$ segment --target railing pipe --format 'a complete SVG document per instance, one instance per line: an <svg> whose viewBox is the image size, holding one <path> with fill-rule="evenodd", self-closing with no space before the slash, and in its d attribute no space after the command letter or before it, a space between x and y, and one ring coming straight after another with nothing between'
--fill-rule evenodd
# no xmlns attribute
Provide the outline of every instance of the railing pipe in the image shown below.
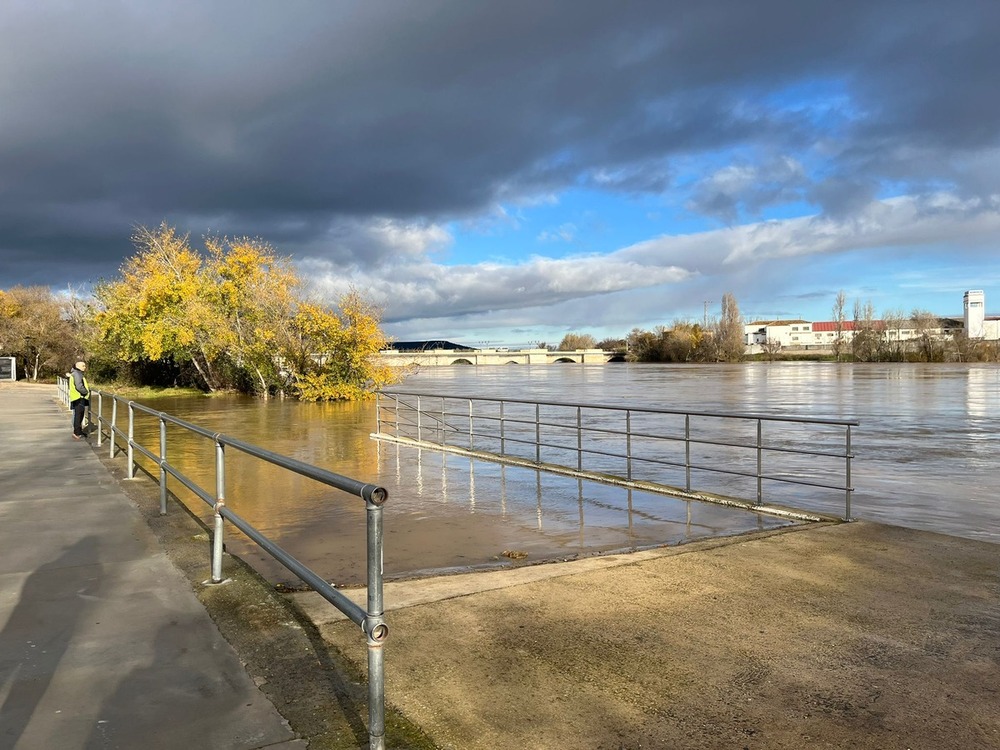
<svg viewBox="0 0 1000 750"><path fill-rule="evenodd" d="M366 502L367 526L367 613L364 628L367 637L369 693L369 728L370 750L383 750L385 729L384 708L384 656L383 643L388 632L384 619L383 586L383 513L381 505L373 502Z"/></svg>
<svg viewBox="0 0 1000 750"><path fill-rule="evenodd" d="M102 428L103 418L103 394L100 392L97 393L98 406L97 431L97 446L102 447L103 432Z"/></svg>
<svg viewBox="0 0 1000 750"><path fill-rule="evenodd" d="M582 427L582 408L578 405L576 410L577 444L577 470L582 472L583 462L583 450Z"/></svg>
<svg viewBox="0 0 1000 750"><path fill-rule="evenodd" d="M846 425L846 465L845 469L846 477L845 502L845 521L852 521L851 508L851 496L853 491L851 475L852 449L852 435L851 424Z"/></svg>
<svg viewBox="0 0 1000 750"><path fill-rule="evenodd" d="M109 458L113 459L115 455L117 422L117 415L118 399L113 396L112 399L112 411L110 433Z"/></svg>
<svg viewBox="0 0 1000 750"><path fill-rule="evenodd" d="M765 506L765 482L845 492L845 516L851 518L851 427L860 424L855 420L769 415L754 413L726 413L601 404L488 397L460 394L450 395L434 394L440 401L441 417L429 413L421 415L420 392L391 390L378 395L395 399L400 409L418 410L418 414L397 430L397 439L410 440L413 424L431 417L442 431L441 446L454 446L448 436L462 436L462 429L448 422L447 417L459 414L448 410L449 403L464 402L468 415L468 450L477 452L476 443L499 441L499 449L477 448L487 457L492 453L498 461L530 461L514 444L533 446L535 465L542 466L543 452L548 449L576 453L576 461L555 462L550 470L592 474L596 480L660 485L669 493L700 493L718 495L719 491L710 487L696 487L695 472L753 479L754 490L747 489L747 499L731 498L758 508ZM818 428L847 427L846 448L829 448L827 433L814 440L808 437L768 446L764 436L765 423L779 425L813 425ZM765 463L771 461L764 453L786 454L847 461L843 474L826 463L821 468L831 478L810 479L805 472L766 471ZM754 467L743 469L735 463L713 461L709 456L697 461L695 445L747 451L741 457L753 455ZM673 430L635 429L633 414L683 415L683 436ZM625 413L624 429L585 423L583 413ZM588 460L603 461L605 457L624 459L625 471L619 476L610 475L596 462L594 470L585 467ZM714 422L699 433L692 419L701 416L722 421L720 434L714 434ZM729 426L740 421L754 423L755 438L742 437L743 427L734 432ZM670 478L678 468L684 471L683 490ZM623 436L624 442L607 449L607 436ZM542 422L543 406L556 407L551 417ZM497 404L477 415L478 402ZM534 416L518 410L517 405L530 405ZM551 427L555 436L543 440L542 431ZM722 499L734 484L728 481L722 487ZM534 440L525 432L534 424ZM415 401L400 403L400 398L412 397ZM564 412L571 407L575 412L575 418ZM640 466L652 469L652 474L641 470ZM570 429L577 435L571 443Z"/></svg>
<svg viewBox="0 0 1000 750"><path fill-rule="evenodd" d="M223 572L222 567L224 547L224 528L222 510L225 506L225 447L217 437L215 444L216 474L216 494L214 508L214 528L212 552L212 582L216 584L223 582Z"/></svg>
<svg viewBox="0 0 1000 750"><path fill-rule="evenodd" d="M540 404L536 403L535 406L535 445L536 451L535 462L541 464L541 433L540 410Z"/></svg>
<svg viewBox="0 0 1000 750"><path fill-rule="evenodd" d="M499 406L499 412L500 444L500 454L501 456L505 455L505 430L504 407L504 401L500 399Z"/></svg>
<svg viewBox="0 0 1000 750"><path fill-rule="evenodd" d="M685 435L684 439L685 447L685 471L686 481L685 490L691 492L691 447L690 424L690 414L685 414Z"/></svg>
<svg viewBox="0 0 1000 750"><path fill-rule="evenodd" d="M758 419L756 425L756 452L757 474L756 480L757 482L757 506L763 505L762 475L763 471L763 454L762 431L762 420Z"/></svg>
<svg viewBox="0 0 1000 750"><path fill-rule="evenodd" d="M631 410L626 410L626 460L627 478L630 482L632 479L632 448L631 417Z"/></svg>
<svg viewBox="0 0 1000 750"><path fill-rule="evenodd" d="M128 437L127 460L127 475L128 479L134 479L135 474L134 451L134 414L135 410L133 401L128 401Z"/></svg>
<svg viewBox="0 0 1000 750"><path fill-rule="evenodd" d="M159 464L160 480L160 515L163 516L167 514L167 474L165 466L168 460L167 453L167 442L166 421L161 413L159 420L160 450L159 454L160 460Z"/></svg>
<svg viewBox="0 0 1000 750"><path fill-rule="evenodd" d="M343 476L206 429L172 416L129 401L129 423L127 439L129 478L134 478L136 450L159 465L161 492L166 489L167 475L173 477L196 496L213 507L215 514L215 531L212 548L212 583L222 583L223 521L229 521L252 541L360 627L366 635L369 651L369 747L375 750L384 750L385 742L383 644L388 635L388 627L384 620L382 550L383 542L382 507L389 495L384 488ZM225 450L226 446L362 498L366 502L367 520L368 610L363 609L228 508L225 503ZM170 464L167 459L166 423L175 424L196 434L213 439L216 449L216 487L214 497ZM155 416L159 419L160 437L159 456L135 441L135 415L137 411ZM117 435L123 435L117 426L117 397L112 395L111 454L113 459Z"/></svg>

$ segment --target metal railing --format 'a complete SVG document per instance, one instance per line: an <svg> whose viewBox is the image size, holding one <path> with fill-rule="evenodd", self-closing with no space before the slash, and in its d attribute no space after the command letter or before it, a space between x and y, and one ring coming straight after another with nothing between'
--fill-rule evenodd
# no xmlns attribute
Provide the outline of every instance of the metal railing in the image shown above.
<svg viewBox="0 0 1000 750"><path fill-rule="evenodd" d="M827 419L742 413L723 413L650 407L437 394L393 389L378 393L376 439L413 443L536 468L687 497L781 513L786 509L765 505L765 485L799 486L842 493L844 500L843 520L851 520L852 427L860 425L857 420ZM731 492L741 482L755 485L754 497L742 499ZM704 482L696 488L693 475Z"/></svg>
<svg viewBox="0 0 1000 750"><path fill-rule="evenodd" d="M171 476L214 509L214 532L212 540L211 583L222 583L224 521L228 521L277 561L361 628L367 639L368 652L369 750L384 750L385 720L383 645L388 635L383 606L383 506L389 495L383 487L358 481L250 444L233 437L211 431L165 413L115 395L92 389L89 413L90 424L97 424L97 446L102 446L106 431L109 443L109 457L114 458L117 452L127 452L127 477L133 480L137 465L136 452L151 460L159 469L160 515L167 513L167 476ZM227 447L358 497L365 501L367 514L367 610L360 607L226 506L226 451ZM213 441L215 448L215 492L204 489L168 461L167 424ZM153 416L159 422L159 442L154 451L134 439L137 415ZM66 387L64 382L59 384L60 399L66 404ZM110 417L104 416L104 402L110 400Z"/></svg>

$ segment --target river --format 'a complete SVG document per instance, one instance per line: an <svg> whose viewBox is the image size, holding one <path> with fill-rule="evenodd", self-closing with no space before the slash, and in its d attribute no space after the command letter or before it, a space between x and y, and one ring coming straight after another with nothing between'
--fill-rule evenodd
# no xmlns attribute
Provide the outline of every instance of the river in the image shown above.
<svg viewBox="0 0 1000 750"><path fill-rule="evenodd" d="M994 364L853 364L785 362L732 365L573 365L424 368L409 376L401 388L437 393L639 405L678 409L854 419L853 516L975 539L1000 543L1000 460L997 435L1000 424L1000 367ZM566 558L780 526L787 522L775 518L442 454L378 443L369 438L376 425L374 403L313 404L218 397L162 397L147 404L222 432L352 477L385 485L392 497L386 507L386 574L391 577L510 563L504 552L529 560ZM297 477L284 476L258 461L229 454L227 503L334 583L357 584L363 580L364 503ZM187 438L171 427L169 458L200 477L205 487L215 487L211 447L204 439ZM274 580L288 580L263 554L231 537L228 546ZM206 519L210 512L188 496L186 501ZM139 434L156 434L140 422Z"/></svg>

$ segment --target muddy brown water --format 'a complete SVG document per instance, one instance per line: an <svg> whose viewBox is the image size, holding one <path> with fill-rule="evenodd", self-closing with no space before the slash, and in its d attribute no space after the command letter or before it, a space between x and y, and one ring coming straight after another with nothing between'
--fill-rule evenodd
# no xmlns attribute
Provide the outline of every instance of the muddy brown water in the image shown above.
<svg viewBox="0 0 1000 750"><path fill-rule="evenodd" d="M573 365L423 368L400 387L436 393L607 403L861 420L854 432L853 514L860 517L989 541L1000 541L1000 464L996 450L1000 411L1000 369L995 365L851 365L827 363L758 363L734 366ZM164 397L145 401L149 406L274 451L389 489L390 500L385 507L385 573L391 578L509 564L575 557L772 528L789 522L772 517L372 440L377 425L374 403L306 404L285 400L260 401L236 396ZM229 450L227 454L227 504L322 576L341 586L364 582L365 544L363 501ZM172 427L168 427L168 459L211 491L215 486L212 442ZM234 530L226 545L275 582L291 582L292 576ZM172 479L169 487L206 521L212 515L209 507ZM816 498L804 495L783 502L833 513L843 509L839 500L818 509ZM156 441L155 419L139 416L136 431L140 439Z"/></svg>

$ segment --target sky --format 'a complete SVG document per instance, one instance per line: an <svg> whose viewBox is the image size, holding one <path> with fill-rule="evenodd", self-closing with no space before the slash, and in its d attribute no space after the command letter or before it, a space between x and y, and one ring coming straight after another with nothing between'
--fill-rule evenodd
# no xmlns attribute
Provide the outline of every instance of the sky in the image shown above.
<svg viewBox="0 0 1000 750"><path fill-rule="evenodd" d="M556 344L569 332L616 338L633 330L718 317L723 293L734 295L745 318L831 320L837 291L882 313L918 309L960 317L964 290L984 289L988 314L1000 313L1000 6L996 0L676 0L590 1L214 0L210 2L7 0L0 7L0 288L39 284L84 295L96 281L116 277L138 227L175 226L199 246L205 236L259 237L293 260L315 298L330 302L354 288L383 308L383 329L396 340L444 338L471 346Z"/></svg>

